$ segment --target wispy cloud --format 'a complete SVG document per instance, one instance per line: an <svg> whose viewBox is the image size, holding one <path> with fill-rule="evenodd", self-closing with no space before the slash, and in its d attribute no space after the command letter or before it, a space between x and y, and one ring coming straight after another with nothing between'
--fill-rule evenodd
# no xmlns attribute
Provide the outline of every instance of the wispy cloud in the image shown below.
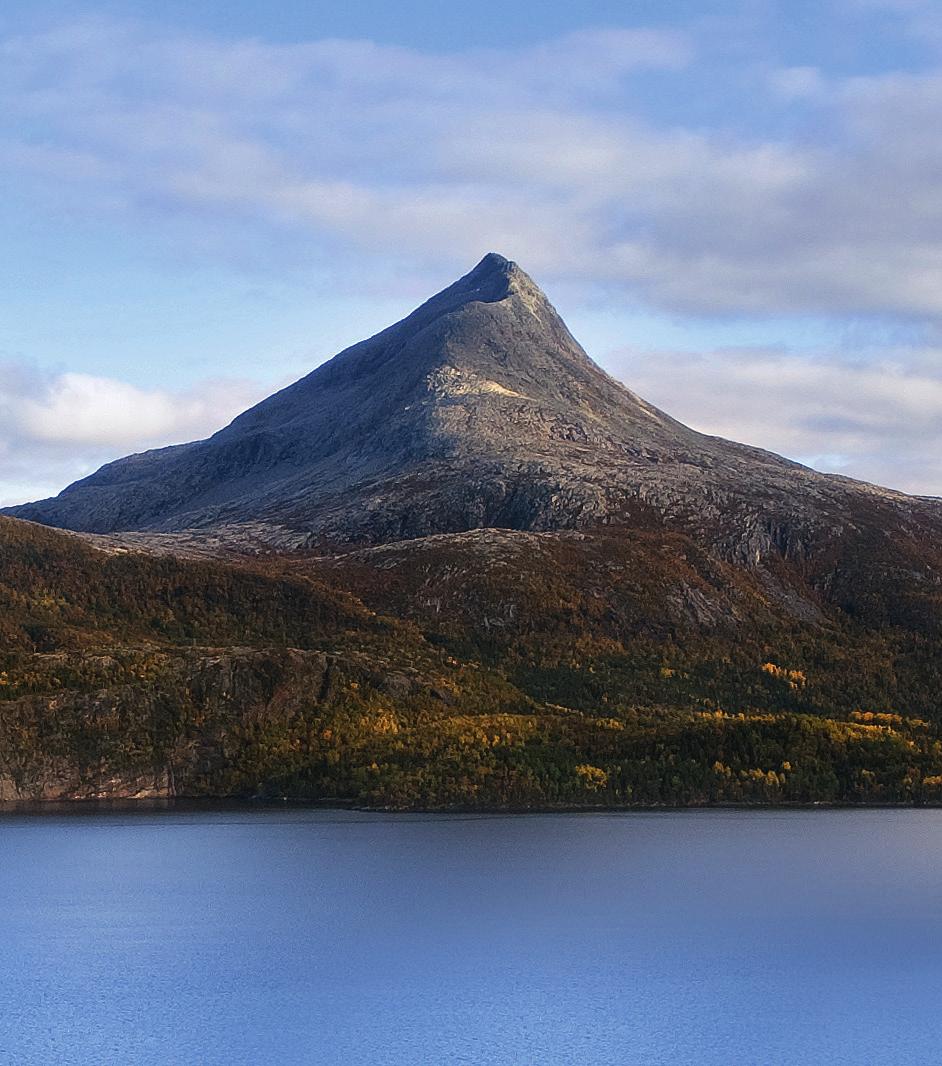
<svg viewBox="0 0 942 1066"><path fill-rule="evenodd" d="M489 246L503 249L539 273L619 286L631 298L660 308L711 313L805 312L942 314L942 141L937 130L942 94L942 71L893 77L831 78L812 67L758 68L751 89L771 112L802 102L806 123L772 135L733 133L725 124L659 124L644 115L632 87L653 72L679 92L698 60L696 39L655 30L585 32L516 50L435 54L363 41L330 40L288 45L213 40L154 32L130 23L94 22L6 42L0 46L0 105L7 117L0 161L100 207L116 203L151 214L193 210L309 234L309 240L348 252L414 257L423 263L468 262Z"/></svg>
<svg viewBox="0 0 942 1066"><path fill-rule="evenodd" d="M625 349L609 355L606 366L638 392L703 432L730 437L795 458L819 469L838 473L919 494L942 495L942 350L900 351L869 362L834 353L798 354L789 351L734 349L702 354Z"/></svg>

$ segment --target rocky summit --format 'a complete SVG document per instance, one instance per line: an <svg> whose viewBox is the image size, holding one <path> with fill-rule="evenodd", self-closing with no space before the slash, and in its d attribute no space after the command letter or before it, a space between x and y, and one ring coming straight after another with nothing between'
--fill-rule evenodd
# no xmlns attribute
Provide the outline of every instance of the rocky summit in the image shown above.
<svg viewBox="0 0 942 1066"><path fill-rule="evenodd" d="M586 354L537 285L514 263L492 252L467 274L400 322L339 354L298 382L250 409L208 440L133 455L110 464L51 499L10 509L7 514L73 530L102 533L122 531L188 532L280 547L381 543L481 528L539 531L657 523L694 534L731 557L753 562L770 553L803 554L868 527L903 524L930 532L942 529L940 504L819 473L772 454L695 432L641 399L601 370Z"/></svg>

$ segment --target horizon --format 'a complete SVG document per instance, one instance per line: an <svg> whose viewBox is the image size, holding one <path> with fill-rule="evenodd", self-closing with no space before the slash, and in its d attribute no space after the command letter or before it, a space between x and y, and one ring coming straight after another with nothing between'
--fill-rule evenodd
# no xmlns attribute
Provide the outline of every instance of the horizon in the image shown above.
<svg viewBox="0 0 942 1066"><path fill-rule="evenodd" d="M122 455L207 436L261 399L404 315L495 247L534 277L592 358L627 387L695 429L761 447L823 470L923 495L942 495L942 213L932 193L942 150L932 103L942 89L942 15L920 0L838 0L822 5L677 4L519 6L502 20L454 14L428 19L428 4L414 0L393 13L371 3L326 13L288 2L273 15L250 3L165 4L157 17L144 4L12 2L0 17L1 92L5 107L0 162L7 180L0 394L0 506L41 499Z"/></svg>

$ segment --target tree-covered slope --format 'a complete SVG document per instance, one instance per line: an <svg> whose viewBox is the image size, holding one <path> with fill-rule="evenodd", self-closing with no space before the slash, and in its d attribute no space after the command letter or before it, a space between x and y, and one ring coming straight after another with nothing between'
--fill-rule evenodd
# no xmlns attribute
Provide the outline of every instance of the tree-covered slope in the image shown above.
<svg viewBox="0 0 942 1066"><path fill-rule="evenodd" d="M400 807L505 808L711 802L933 802L942 789L942 743L931 684L937 649L896 626L861 628L820 601L800 624L758 579L746 579L689 547L639 533L639 542L485 533L397 547L397 553L230 564L94 548L73 536L8 519L0 522L0 797L10 799L145 795L279 797Z"/></svg>

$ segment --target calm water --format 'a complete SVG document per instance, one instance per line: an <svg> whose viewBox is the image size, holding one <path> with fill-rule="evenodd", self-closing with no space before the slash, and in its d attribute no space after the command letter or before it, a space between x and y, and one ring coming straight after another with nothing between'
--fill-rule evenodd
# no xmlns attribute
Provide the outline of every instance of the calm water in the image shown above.
<svg viewBox="0 0 942 1066"><path fill-rule="evenodd" d="M756 1064L939 1064L942 1050L942 811L727 812L501 817L374 816L335 812L283 811L72 816L0 817L0 1057L3 1064L228 1064L398 1064Z"/></svg>

